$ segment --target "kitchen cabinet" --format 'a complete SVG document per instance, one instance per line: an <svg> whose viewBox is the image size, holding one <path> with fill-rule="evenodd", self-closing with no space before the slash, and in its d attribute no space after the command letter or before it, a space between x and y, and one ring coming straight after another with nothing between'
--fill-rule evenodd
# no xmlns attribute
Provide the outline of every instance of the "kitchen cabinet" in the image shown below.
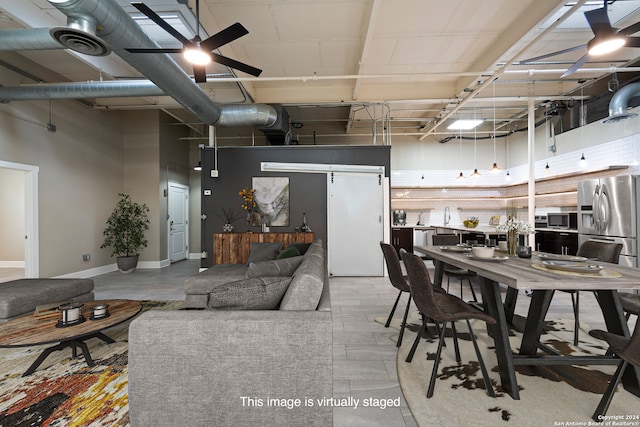
<svg viewBox="0 0 640 427"><path fill-rule="evenodd" d="M413 253L413 228L409 227L393 227L391 231L392 246L397 250L399 254L400 249L405 249L408 253Z"/></svg>
<svg viewBox="0 0 640 427"><path fill-rule="evenodd" d="M555 231L541 231L536 234L536 242L540 251L549 253L570 255L574 255L577 253L578 245L578 233Z"/></svg>

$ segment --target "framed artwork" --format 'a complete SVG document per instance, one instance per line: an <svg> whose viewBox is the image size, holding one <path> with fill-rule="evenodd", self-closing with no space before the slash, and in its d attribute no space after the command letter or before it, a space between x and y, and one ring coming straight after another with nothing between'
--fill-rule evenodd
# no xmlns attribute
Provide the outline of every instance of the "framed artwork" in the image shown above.
<svg viewBox="0 0 640 427"><path fill-rule="evenodd" d="M289 226L289 200L290 196L289 191L289 177L252 177L252 188L256 190L255 194L256 208L252 217L252 225L257 226L264 224L268 226Z"/></svg>
<svg viewBox="0 0 640 427"><path fill-rule="evenodd" d="M489 225L494 226L496 226L500 224L500 215L495 215L490 218Z"/></svg>

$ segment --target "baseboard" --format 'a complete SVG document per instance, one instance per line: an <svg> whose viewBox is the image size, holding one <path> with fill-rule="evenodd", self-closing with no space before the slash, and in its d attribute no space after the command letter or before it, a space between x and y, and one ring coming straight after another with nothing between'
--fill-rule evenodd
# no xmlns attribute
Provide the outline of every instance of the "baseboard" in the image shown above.
<svg viewBox="0 0 640 427"><path fill-rule="evenodd" d="M188 259L193 260L201 259L202 257L202 253L200 252L196 253L189 253L188 258Z"/></svg>
<svg viewBox="0 0 640 427"><path fill-rule="evenodd" d="M118 269L115 263L108 265L102 266L80 271L53 277L56 278L87 278L115 271Z"/></svg>
<svg viewBox="0 0 640 427"><path fill-rule="evenodd" d="M0 261L0 268L25 268L25 261Z"/></svg>
<svg viewBox="0 0 640 427"><path fill-rule="evenodd" d="M118 266L114 263L103 266L71 273L58 276L54 278L87 278L116 271ZM170 266L170 261L167 259L164 260L156 261L139 261L137 267L139 269L158 269Z"/></svg>

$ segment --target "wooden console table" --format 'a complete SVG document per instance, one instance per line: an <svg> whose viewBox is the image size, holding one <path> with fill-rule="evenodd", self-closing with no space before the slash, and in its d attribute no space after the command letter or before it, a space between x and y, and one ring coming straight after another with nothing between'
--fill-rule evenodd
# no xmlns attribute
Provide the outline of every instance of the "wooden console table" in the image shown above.
<svg viewBox="0 0 640 427"><path fill-rule="evenodd" d="M312 243L314 239L314 233L300 232L250 233L226 233L214 234L214 259L213 264L244 264L248 262L249 256L251 249L251 243L258 242L282 242L285 249L290 243Z"/></svg>

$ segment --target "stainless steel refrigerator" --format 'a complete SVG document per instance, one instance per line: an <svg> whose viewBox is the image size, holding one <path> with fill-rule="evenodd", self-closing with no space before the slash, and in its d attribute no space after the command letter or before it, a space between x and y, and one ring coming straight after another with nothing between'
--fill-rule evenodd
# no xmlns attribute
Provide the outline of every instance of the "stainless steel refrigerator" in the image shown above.
<svg viewBox="0 0 640 427"><path fill-rule="evenodd" d="M640 186L638 182L639 176L625 175L607 178L584 180L578 182L578 217L579 245L588 240L593 240L622 243L623 247L620 257L620 264L637 267L638 261L637 216L639 211L638 207Z"/></svg>

